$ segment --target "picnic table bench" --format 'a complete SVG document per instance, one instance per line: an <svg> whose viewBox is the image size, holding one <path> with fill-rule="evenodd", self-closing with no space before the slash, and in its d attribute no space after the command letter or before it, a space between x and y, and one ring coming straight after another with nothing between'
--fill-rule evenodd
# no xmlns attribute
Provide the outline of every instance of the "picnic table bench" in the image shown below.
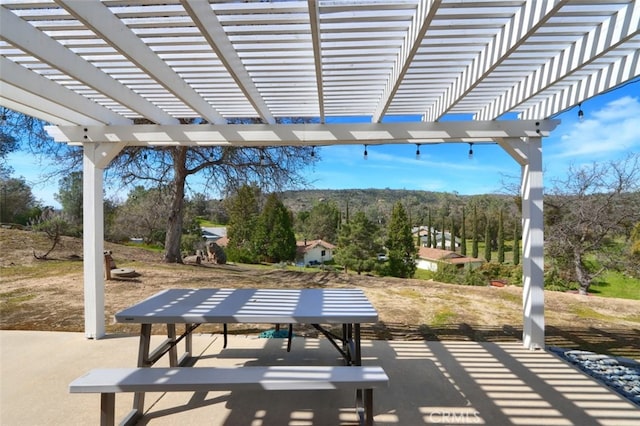
<svg viewBox="0 0 640 426"><path fill-rule="evenodd" d="M73 381L69 386L70 393L101 393L100 420L101 426L113 426L115 419L115 394L125 392L194 392L246 390L250 389L273 390L293 390L298 391L311 390L348 389L364 390L357 393L356 408L361 425L373 426L373 389L388 385L388 378L382 367L376 366L244 366L227 368L220 367L118 368L94 369Z"/></svg>

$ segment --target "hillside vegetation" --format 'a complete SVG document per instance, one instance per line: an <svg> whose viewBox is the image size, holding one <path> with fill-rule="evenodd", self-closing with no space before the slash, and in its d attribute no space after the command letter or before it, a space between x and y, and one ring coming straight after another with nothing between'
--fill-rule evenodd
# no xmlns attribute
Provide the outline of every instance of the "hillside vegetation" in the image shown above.
<svg viewBox="0 0 640 426"><path fill-rule="evenodd" d="M469 287L418 280L356 275L305 268L284 269L273 266L221 265L186 265L161 263L161 255L139 248L107 243L106 248L112 250L117 266L135 269L139 277L106 281L105 291L107 332L111 333L137 332L132 326L114 323L113 316L116 312L163 289L173 287L358 287L365 292L379 312L380 322L364 327L366 338L403 340L408 339L492 341L521 339L522 330L521 287ZM0 329L83 331L82 241L65 237L47 261L35 260L32 251L48 245L45 235L28 231L0 229ZM547 344L555 346L578 348L640 359L640 301L613 299L545 291ZM256 330L265 326L248 325L234 327L233 332ZM302 326L295 333L313 335L313 330ZM218 331L214 325L203 331Z"/></svg>

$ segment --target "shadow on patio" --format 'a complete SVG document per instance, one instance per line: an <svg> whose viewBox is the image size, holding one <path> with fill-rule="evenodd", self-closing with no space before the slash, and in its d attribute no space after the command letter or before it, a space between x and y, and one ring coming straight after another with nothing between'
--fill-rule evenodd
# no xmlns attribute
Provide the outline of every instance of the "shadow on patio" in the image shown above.
<svg viewBox="0 0 640 426"><path fill-rule="evenodd" d="M390 387L373 392L376 425L466 424L507 425L635 425L640 423L640 412L638 408L546 351L529 351L515 341L475 342L462 339L442 341L408 340L363 340L364 365L383 365L390 379ZM2 407L0 420L3 425L38 424L96 424L98 420L99 395L68 394L68 383L91 368L133 366L136 359L137 337L112 337L97 341L88 341L79 333L2 331ZM334 391L289 392L228 392L148 394L144 424L163 425L351 425L356 423L351 392ZM323 365L339 365L338 354L325 339L294 337L292 351L287 353L285 339L261 339L254 336L231 336L228 347L222 350L222 336L203 334L194 336L194 350L199 356L195 366L280 365L312 364ZM116 417L123 418L131 407L131 395L125 394L116 398Z"/></svg>
<svg viewBox="0 0 640 426"><path fill-rule="evenodd" d="M373 339L398 340L458 341L497 342L520 342L522 337L522 329L508 325L497 327L480 326L463 323L447 324L438 327L423 325L416 327L398 323L380 322L370 327L363 325L363 337ZM545 345L571 349L579 349L640 360L640 328L619 329L575 326L561 328L548 325L545 328Z"/></svg>

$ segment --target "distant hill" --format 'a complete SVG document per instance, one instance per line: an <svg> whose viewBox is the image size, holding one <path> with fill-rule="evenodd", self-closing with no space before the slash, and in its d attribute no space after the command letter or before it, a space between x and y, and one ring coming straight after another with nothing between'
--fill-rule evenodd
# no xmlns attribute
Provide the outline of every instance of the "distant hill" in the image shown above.
<svg viewBox="0 0 640 426"><path fill-rule="evenodd" d="M340 190L322 189L284 191L280 194L281 200L292 212L309 211L316 202L334 202L340 210L346 211L347 207L351 213L359 211L369 212L373 210L382 213L389 213L396 202L401 201L411 211L415 213L430 209L434 212L440 211L444 208L455 210L473 200L477 200L482 204L488 205L493 204L513 204L513 197L504 195L480 195L466 196L453 193L437 192L414 190L378 189L344 189Z"/></svg>

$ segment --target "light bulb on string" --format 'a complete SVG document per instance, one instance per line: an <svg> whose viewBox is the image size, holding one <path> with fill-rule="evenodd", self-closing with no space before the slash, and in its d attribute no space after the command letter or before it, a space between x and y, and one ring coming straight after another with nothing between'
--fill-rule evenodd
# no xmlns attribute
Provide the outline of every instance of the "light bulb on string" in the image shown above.
<svg viewBox="0 0 640 426"><path fill-rule="evenodd" d="M580 122L584 121L584 113L582 109L581 108L581 103L579 103L578 106L579 107L578 114L578 118Z"/></svg>

